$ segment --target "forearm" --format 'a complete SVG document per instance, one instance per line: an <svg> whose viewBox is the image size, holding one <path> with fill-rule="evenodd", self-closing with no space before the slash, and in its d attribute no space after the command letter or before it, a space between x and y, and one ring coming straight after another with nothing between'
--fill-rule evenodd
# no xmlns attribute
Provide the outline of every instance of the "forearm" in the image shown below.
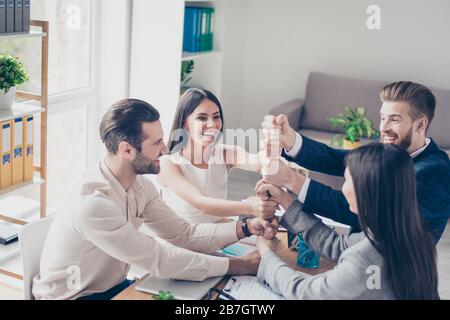
<svg viewBox="0 0 450 320"><path fill-rule="evenodd" d="M364 237L364 233L350 235L350 236L337 234L335 230L326 225L318 218L313 215L304 212L300 203L296 200L286 211L282 218L281 224L293 233L301 233L305 241L315 252L329 260L337 261L344 250L358 242Z"/></svg>
<svg viewBox="0 0 450 320"><path fill-rule="evenodd" d="M224 217L236 216L241 215L251 215L251 205L243 201L233 201L208 197L201 197L201 198L194 200L193 206L201 210L203 213L215 216Z"/></svg>
<svg viewBox="0 0 450 320"><path fill-rule="evenodd" d="M245 260L237 258L230 258L227 272L225 273L228 275L256 275L258 269L259 261L253 261Z"/></svg>

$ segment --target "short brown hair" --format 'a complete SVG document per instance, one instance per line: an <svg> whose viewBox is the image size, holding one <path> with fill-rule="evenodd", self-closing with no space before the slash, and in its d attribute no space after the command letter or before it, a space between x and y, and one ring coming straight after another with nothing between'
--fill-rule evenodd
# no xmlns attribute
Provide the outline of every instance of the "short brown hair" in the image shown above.
<svg viewBox="0 0 450 320"><path fill-rule="evenodd" d="M434 117L436 104L436 99L430 89L420 84L408 81L399 81L387 85L382 88L380 92L380 99L383 101L396 101L407 102L411 107L411 117L415 120L421 116L425 115L428 119L428 125L426 131L431 123L431 122Z"/></svg>
<svg viewBox="0 0 450 320"><path fill-rule="evenodd" d="M143 136L142 129L142 124L145 122L153 122L159 120L160 116L159 112L151 105L144 101L136 99L123 99L113 104L102 118L100 126L100 136L108 151L113 154L116 154L120 142L125 141L135 147L140 153L141 149L141 143L146 137Z"/></svg>

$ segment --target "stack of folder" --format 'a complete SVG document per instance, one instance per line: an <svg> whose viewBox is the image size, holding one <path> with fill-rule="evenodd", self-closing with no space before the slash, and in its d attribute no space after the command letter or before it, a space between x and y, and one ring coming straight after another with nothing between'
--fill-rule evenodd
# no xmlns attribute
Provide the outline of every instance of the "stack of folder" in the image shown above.
<svg viewBox="0 0 450 320"><path fill-rule="evenodd" d="M200 52L213 50L214 8L196 7L186 7L185 10L184 26L183 45L183 51L190 52Z"/></svg>
<svg viewBox="0 0 450 320"><path fill-rule="evenodd" d="M33 126L34 118L31 114L27 116L21 117L1 122L0 125L0 153L1 157L0 166L0 189L26 181L32 180L34 168L33 165Z"/></svg>
<svg viewBox="0 0 450 320"><path fill-rule="evenodd" d="M0 0L0 34L5 33L24 33L29 32L30 28L30 0Z"/></svg>

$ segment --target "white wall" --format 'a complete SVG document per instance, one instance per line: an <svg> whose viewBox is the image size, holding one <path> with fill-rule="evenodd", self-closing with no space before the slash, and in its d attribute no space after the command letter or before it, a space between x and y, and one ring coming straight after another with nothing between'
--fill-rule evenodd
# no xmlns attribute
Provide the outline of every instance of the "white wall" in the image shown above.
<svg viewBox="0 0 450 320"><path fill-rule="evenodd" d="M163 1L159 0L133 0L130 76L130 97L144 100L153 105L161 113L161 120L167 140L179 98L183 28L184 0Z"/></svg>
<svg viewBox="0 0 450 320"><path fill-rule="evenodd" d="M259 127L262 117L274 106L293 98L304 97L308 73L313 70L339 75L378 80L412 80L431 86L450 88L450 0L339 0L250 0L239 6L236 0L231 0L227 10L227 29L224 54L224 72L222 100L226 109L226 117L231 120L226 126ZM366 27L366 9L371 3L381 7L381 31L369 31Z"/></svg>
<svg viewBox="0 0 450 320"><path fill-rule="evenodd" d="M131 0L101 0L97 2L99 15L93 19L98 19L98 48L96 65L96 69L98 85L98 116L92 138L98 140L98 145L97 160L103 158L105 151L104 145L100 140L98 130L101 118L108 108L115 102L121 99L128 98L129 92L129 66L131 19Z"/></svg>

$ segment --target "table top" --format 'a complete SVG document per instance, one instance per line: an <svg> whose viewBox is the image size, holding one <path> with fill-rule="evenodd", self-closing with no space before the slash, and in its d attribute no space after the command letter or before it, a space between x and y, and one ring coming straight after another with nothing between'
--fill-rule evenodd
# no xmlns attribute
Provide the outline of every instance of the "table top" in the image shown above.
<svg viewBox="0 0 450 320"><path fill-rule="evenodd" d="M327 271L331 269L335 266L335 262L330 261L320 257L320 267L316 269L308 269L300 267L296 264L297 252L290 250L287 246L287 232L278 232L277 236L280 240L275 251L277 254L283 260L292 268L299 271L309 274L313 275ZM154 300L153 295L135 290L135 287L140 283L146 279L149 275L147 274L139 280L117 295L112 300ZM229 280L229 276L225 276L219 283L215 288L223 289Z"/></svg>

